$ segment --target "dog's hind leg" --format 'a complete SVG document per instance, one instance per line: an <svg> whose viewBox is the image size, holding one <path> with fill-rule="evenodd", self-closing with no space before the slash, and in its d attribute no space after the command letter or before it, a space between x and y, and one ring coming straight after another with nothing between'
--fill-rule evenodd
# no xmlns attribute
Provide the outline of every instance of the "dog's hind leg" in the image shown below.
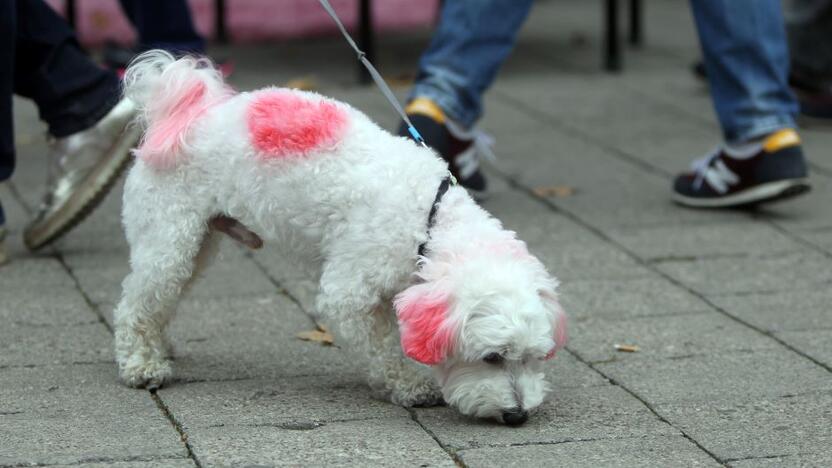
<svg viewBox="0 0 832 468"><path fill-rule="evenodd" d="M389 300L385 300L380 293L381 288L376 289L373 285L387 283L387 279L374 277L374 273L381 274L382 268L370 268L367 261L373 256L369 254L357 257L363 260L350 261L326 262L322 271L320 289L316 304L317 311L325 323L333 329L336 343L342 344L351 352L364 359L368 367L368 383L378 395L402 406L430 406L442 402L441 392L431 376L428 368L413 363L403 355L397 330L396 319Z"/></svg>
<svg viewBox="0 0 832 468"><path fill-rule="evenodd" d="M159 386L173 374L164 329L172 317L177 303L184 289L194 274L195 264L206 241L208 232L207 216L181 205L156 203L136 209L139 201L125 198L124 222L130 249L131 273L124 279L122 297L114 313L116 358L122 380L129 386L154 388Z"/></svg>

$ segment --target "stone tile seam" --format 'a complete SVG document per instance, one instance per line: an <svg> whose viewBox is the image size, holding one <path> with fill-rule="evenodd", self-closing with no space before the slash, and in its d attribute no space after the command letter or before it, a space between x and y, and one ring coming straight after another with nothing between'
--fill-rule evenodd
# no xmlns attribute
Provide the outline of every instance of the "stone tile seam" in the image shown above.
<svg viewBox="0 0 832 468"><path fill-rule="evenodd" d="M600 229L571 211L560 207L550 199L542 199L534 195L531 189L510 178L503 176L505 181L513 188L522 191L529 197L546 207L569 218L583 226L593 234L632 258L641 265L649 269L700 300L720 314L777 342L784 347L831 373L832 367L815 358L786 342L772 333L743 320L714 303L704 294L692 288L645 261L635 253L609 236Z"/></svg>
<svg viewBox="0 0 832 468"><path fill-rule="evenodd" d="M415 408L405 408L409 414L411 418L429 437L433 439L436 443L453 461L459 468L467 468L467 466L458 455L456 450L448 446L448 445L441 441L439 437L419 420L418 415Z"/></svg>
<svg viewBox="0 0 832 468"><path fill-rule="evenodd" d="M675 430L683 437L692 443L711 458L721 465L725 466L725 463L716 456L717 455L705 448L703 444L696 440L682 429L673 424L661 414L648 402L634 391L625 386L620 382L615 379L610 377L590 363L577 353L567 350L579 361L609 381L611 384L620 388L637 400L643 405L659 420Z"/></svg>
<svg viewBox="0 0 832 468"><path fill-rule="evenodd" d="M164 456L160 457L150 456L140 456L115 458L109 457L94 457L82 459L74 462L66 463L31 463L9 464L1 464L0 468L12 468L35 467L68 466L76 466L93 463L105 463L110 464L126 462L144 462L184 460L190 460L186 457Z"/></svg>
<svg viewBox="0 0 832 468"><path fill-rule="evenodd" d="M569 132L571 136L601 149L614 158L621 160L650 175L660 177L665 181L674 175L665 170L626 152L585 132L579 128L575 127L544 111L536 109L521 101L511 97L502 92L495 90L494 94L497 99L530 117L549 123L554 129ZM774 221L757 218L753 213L748 213L750 219L766 224L777 229L777 231L827 257L832 258L832 251L827 250L823 247L801 237L798 233L787 230ZM509 176L506 172L498 168L499 172L503 173L505 178Z"/></svg>
<svg viewBox="0 0 832 468"><path fill-rule="evenodd" d="M187 452L188 458L193 461L197 468L202 468L202 465L196 456L190 443L188 435L184 430L181 424L175 417L168 407L161 398L155 391L149 391L148 393L159 409L170 423L178 434L183 445Z"/></svg>

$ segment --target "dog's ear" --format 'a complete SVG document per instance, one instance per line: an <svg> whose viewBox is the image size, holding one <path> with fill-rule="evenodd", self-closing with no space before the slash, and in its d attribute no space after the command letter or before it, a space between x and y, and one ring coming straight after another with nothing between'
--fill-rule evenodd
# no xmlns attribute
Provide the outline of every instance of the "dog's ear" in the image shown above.
<svg viewBox="0 0 832 468"><path fill-rule="evenodd" d="M557 299L557 294L552 291L544 289L539 292L540 296L552 314L552 321L554 346L545 357L546 360L553 358L558 350L562 349L566 344L568 340L567 327L567 317Z"/></svg>
<svg viewBox="0 0 832 468"><path fill-rule="evenodd" d="M407 357L424 364L431 365L436 365L444 360L452 346L453 334L453 327L448 321L447 315L449 309L450 295L440 291L431 283L422 283L410 287L396 296L394 303L398 318L402 349Z"/></svg>

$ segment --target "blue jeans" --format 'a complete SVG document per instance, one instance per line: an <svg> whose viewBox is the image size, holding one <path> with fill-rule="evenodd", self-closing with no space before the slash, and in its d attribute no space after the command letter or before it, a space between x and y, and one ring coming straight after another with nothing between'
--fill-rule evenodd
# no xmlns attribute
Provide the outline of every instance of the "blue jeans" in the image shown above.
<svg viewBox="0 0 832 468"><path fill-rule="evenodd" d="M798 110L798 104L788 85L789 55L781 4L781 0L691 0L714 104L726 142L743 142L765 135L779 129L796 126L794 118Z"/></svg>
<svg viewBox="0 0 832 468"><path fill-rule="evenodd" d="M42 0L0 0L0 182L9 178L15 168L12 93L31 99L38 106L40 118L48 124L50 134L56 137L64 137L91 127L110 111L121 97L121 83L115 74L98 66L84 54L77 42L74 33L64 20Z"/></svg>
<svg viewBox="0 0 832 468"><path fill-rule="evenodd" d="M517 34L532 6L532 0L444 0L437 29L427 50L421 57L415 86L410 97L429 97L441 107L449 117L465 127L471 127L482 115L482 96L492 83L500 66L512 51Z"/></svg>
<svg viewBox="0 0 832 468"><path fill-rule="evenodd" d="M746 141L785 127L794 127L797 104L787 85L789 60L780 0L691 0L710 82L715 106L726 140L730 142ZM409 98L427 97L432 99L454 120L466 127L471 127L482 114L482 95L491 85L500 66L513 49L517 34L532 6L532 0L444 0L438 28L427 50L421 58L416 83Z"/></svg>

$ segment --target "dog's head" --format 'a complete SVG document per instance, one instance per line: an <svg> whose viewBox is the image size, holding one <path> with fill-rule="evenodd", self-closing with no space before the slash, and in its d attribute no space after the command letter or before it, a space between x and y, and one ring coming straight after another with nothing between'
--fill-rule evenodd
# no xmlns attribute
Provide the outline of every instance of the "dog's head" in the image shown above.
<svg viewBox="0 0 832 468"><path fill-rule="evenodd" d="M549 387L544 378L543 366L566 342L566 317L558 303L555 291L557 284L537 259L529 255L521 242L515 240L509 249L489 249L477 255L448 255L444 258L424 259L419 275L422 281L399 294L395 300L403 350L408 357L434 368L446 402L466 415L485 418L493 418L510 425L523 424L530 413L541 404Z"/></svg>

